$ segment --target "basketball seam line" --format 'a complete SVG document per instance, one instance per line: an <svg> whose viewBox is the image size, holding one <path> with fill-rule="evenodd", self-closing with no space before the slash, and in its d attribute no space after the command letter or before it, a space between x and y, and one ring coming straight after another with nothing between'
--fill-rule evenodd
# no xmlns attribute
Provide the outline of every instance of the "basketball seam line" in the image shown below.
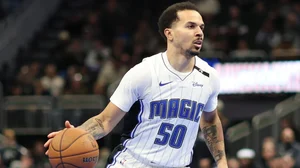
<svg viewBox="0 0 300 168"><path fill-rule="evenodd" d="M67 130L67 128L63 133L60 140L60 149L59 154L60 152L60 157L63 168L65 168L64 163L62 157L62 149L61 151L62 141L63 137Z"/></svg>
<svg viewBox="0 0 300 168"><path fill-rule="evenodd" d="M85 133L83 134L78 137L64 149L63 150L59 149L61 150L58 150L53 147L53 144L52 146L53 150L57 152L66 150L67 149L78 139L87 134L88 134L90 133ZM62 139L61 140L62 142ZM61 142L60 141L60 143L61 143Z"/></svg>
<svg viewBox="0 0 300 168"><path fill-rule="evenodd" d="M91 151L85 152L84 152L76 154L63 156L65 159L65 157L69 157L79 155L90 153L96 151L100 149L96 149ZM61 157L49 157L49 159L56 159Z"/></svg>

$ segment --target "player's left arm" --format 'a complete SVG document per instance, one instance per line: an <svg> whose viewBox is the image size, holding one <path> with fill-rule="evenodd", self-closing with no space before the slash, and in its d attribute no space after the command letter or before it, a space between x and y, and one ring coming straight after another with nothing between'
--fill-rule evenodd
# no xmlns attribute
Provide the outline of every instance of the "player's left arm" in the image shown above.
<svg viewBox="0 0 300 168"><path fill-rule="evenodd" d="M203 112L201 118L200 126L205 139L206 143L208 147L218 166L219 167L227 167L227 161L225 151L225 149L223 131L222 125L218 115L217 110L215 110L211 112Z"/></svg>
<svg viewBox="0 0 300 168"><path fill-rule="evenodd" d="M226 158L225 149L223 131L222 125L220 119L218 115L217 108L218 96L220 88L220 82L218 77L216 71L212 71L212 73L210 73L210 78L211 94L204 108L203 112L201 116L200 127L204 136L207 145L218 166L218 167L227 168L227 160Z"/></svg>

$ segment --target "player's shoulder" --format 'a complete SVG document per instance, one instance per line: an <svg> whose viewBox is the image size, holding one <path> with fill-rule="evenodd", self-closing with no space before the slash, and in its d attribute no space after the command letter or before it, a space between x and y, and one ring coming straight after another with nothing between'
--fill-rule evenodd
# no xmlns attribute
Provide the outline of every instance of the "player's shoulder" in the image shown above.
<svg viewBox="0 0 300 168"><path fill-rule="evenodd" d="M215 76L213 77L217 76L217 72L215 68L211 67L208 63L200 58L201 57L196 56L195 59L196 57L196 62L195 66L199 68L201 72L202 70L205 73L207 73L207 76Z"/></svg>

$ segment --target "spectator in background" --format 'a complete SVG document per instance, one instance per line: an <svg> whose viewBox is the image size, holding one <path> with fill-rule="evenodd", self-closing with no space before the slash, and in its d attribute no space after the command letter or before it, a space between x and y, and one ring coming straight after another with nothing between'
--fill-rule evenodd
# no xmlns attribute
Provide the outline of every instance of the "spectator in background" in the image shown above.
<svg viewBox="0 0 300 168"><path fill-rule="evenodd" d="M11 163L16 160L21 160L22 156L27 155L28 155L28 150L25 148L19 145L16 140L15 133L13 130L9 129L5 129L3 132L3 134L5 137L4 146L0 149L0 153L4 166L9 167L10 167Z"/></svg>
<svg viewBox="0 0 300 168"><path fill-rule="evenodd" d="M206 16L211 15L217 15L220 11L220 4L219 0L197 0L199 1L195 1L195 3L199 9L199 11L200 11L202 15Z"/></svg>
<svg viewBox="0 0 300 168"><path fill-rule="evenodd" d="M69 46L67 47L65 57L65 61L67 68L70 65L78 65L82 66L84 64L85 52L83 47L82 44L81 40L77 38L76 39L74 38L71 42Z"/></svg>
<svg viewBox="0 0 300 168"><path fill-rule="evenodd" d="M251 149L247 148L242 148L244 149L240 149L237 153L237 157L240 163L240 168L255 168L257 167L254 161L255 157L255 151Z"/></svg>
<svg viewBox="0 0 300 168"><path fill-rule="evenodd" d="M238 160L235 158L229 158L227 162L228 162L228 168L240 168L240 164Z"/></svg>
<svg viewBox="0 0 300 168"><path fill-rule="evenodd" d="M32 157L28 154L29 155L22 155L20 160L14 160L11 164L9 168L36 168L33 163L33 161ZM47 168L45 167L40 167L43 168Z"/></svg>
<svg viewBox="0 0 300 168"><path fill-rule="evenodd" d="M269 162L270 168L293 168L294 164L295 161L290 157L287 157L284 159L280 157L279 158L275 158L273 159Z"/></svg>
<svg viewBox="0 0 300 168"><path fill-rule="evenodd" d="M238 42L237 49L229 53L230 57L231 58L241 60L249 59L260 58L266 59L267 58L267 54L262 50L252 50L250 49L247 41L243 39L240 39Z"/></svg>
<svg viewBox="0 0 300 168"><path fill-rule="evenodd" d="M51 168L50 164L49 163L48 157L46 157L44 153L45 153L45 148L43 146L43 141L39 141L39 140L35 142L34 147L32 151L33 164L35 168Z"/></svg>
<svg viewBox="0 0 300 168"><path fill-rule="evenodd" d="M72 81L71 82L70 87L66 89L65 94L71 94L75 95L82 94L86 94L88 93L88 89L83 83L83 78L82 74L78 73L77 72L74 76Z"/></svg>
<svg viewBox="0 0 300 168"><path fill-rule="evenodd" d="M19 84L13 84L13 86L11 86L11 90L10 95L13 96L19 96L23 95L23 90L21 85Z"/></svg>
<svg viewBox="0 0 300 168"><path fill-rule="evenodd" d="M284 29L284 30L283 34L287 36L294 37L292 42L292 46L295 47L295 48L300 46L300 28L300 21L297 15L298 14L293 11L290 11L285 18Z"/></svg>
<svg viewBox="0 0 300 168"><path fill-rule="evenodd" d="M199 160L199 167L197 168L212 168L212 162L210 158L203 158Z"/></svg>
<svg viewBox="0 0 300 168"><path fill-rule="evenodd" d="M29 64L30 65L25 65L21 67L20 71L17 77L17 83L21 85L22 89L22 94L29 95L35 94L34 93L34 84L36 80L40 77L40 66L41 66L39 62L35 61Z"/></svg>
<svg viewBox="0 0 300 168"><path fill-rule="evenodd" d="M212 26L209 30L208 28L208 34L206 38L203 43L203 49L206 51L226 51L227 49L228 43L226 39L225 30L226 32L225 28L220 28L216 26Z"/></svg>
<svg viewBox="0 0 300 168"><path fill-rule="evenodd" d="M155 49L157 48L158 40L159 40L154 32L151 28L147 20L141 20L139 21L138 22L137 29L134 34L133 37L133 45L141 45L148 53L152 51L152 52L155 51L156 53Z"/></svg>
<svg viewBox="0 0 300 168"><path fill-rule="evenodd" d="M280 156L284 159L286 158L289 159L293 159L296 161L295 164L296 167L300 167L300 145L299 143L295 141L295 138L293 130L290 128L284 128L281 133L281 141L278 146L278 152Z"/></svg>
<svg viewBox="0 0 300 168"><path fill-rule="evenodd" d="M227 25L225 25L227 39L229 43L228 44L229 50L227 51L235 50L237 47L238 40L247 35L249 30L248 26L244 23L243 22L242 15L239 7L234 5L229 7L229 13Z"/></svg>
<svg viewBox="0 0 300 168"><path fill-rule="evenodd" d="M291 34L287 34L283 36L279 45L273 48L271 55L276 58L286 58L286 59L298 56L300 54L300 50L294 47L293 44L294 39L298 36L294 36Z"/></svg>
<svg viewBox="0 0 300 168"><path fill-rule="evenodd" d="M119 82L123 76L127 71L129 67L128 66L128 62L130 58L130 56L126 53L121 53L119 56L109 60L105 63L102 70L99 74L97 81L94 87L94 93L98 94L102 94L107 95L107 88L112 84L115 82Z"/></svg>
<svg viewBox="0 0 300 168"><path fill-rule="evenodd" d="M234 58L235 57L245 57L249 56L249 52L250 52L248 44L246 40L241 39L238 41L237 48L237 49L232 52L231 51L230 57Z"/></svg>
<svg viewBox="0 0 300 168"><path fill-rule="evenodd" d="M292 121L293 118L285 118L280 121L280 126L281 130L282 130L286 128L290 128L292 129L294 133L295 139L297 142L300 142L300 133L299 131L295 126Z"/></svg>
<svg viewBox="0 0 300 168"><path fill-rule="evenodd" d="M276 30L274 24L273 26L273 21L269 19L267 19L263 24L259 31L258 32L256 36L255 43L256 43L256 47L260 49L264 50L267 52L271 51L273 47L277 46L280 43L281 39L281 34Z"/></svg>
<svg viewBox="0 0 300 168"><path fill-rule="evenodd" d="M111 54L111 50L109 47L105 46L101 40L95 40L93 43L92 47L88 50L87 55L85 59L85 65L90 71L94 72L98 72L102 67L103 61L110 58Z"/></svg>
<svg viewBox="0 0 300 168"><path fill-rule="evenodd" d="M46 90L43 86L40 80L38 80L34 82L34 95L39 96L46 96L50 95L49 91Z"/></svg>
<svg viewBox="0 0 300 168"><path fill-rule="evenodd" d="M215 22L217 18L217 17L221 10L221 6L219 0L194 0L194 2L198 8L201 13L203 18L204 18L205 22L205 29L209 30L211 27L215 26Z"/></svg>
<svg viewBox="0 0 300 168"><path fill-rule="evenodd" d="M42 86L48 91L49 91L52 96L59 96L62 92L65 82L65 80L61 77L57 75L57 70L55 65L53 64L48 64L45 69L45 74L41 79Z"/></svg>
<svg viewBox="0 0 300 168"><path fill-rule="evenodd" d="M267 168L271 167L271 163L270 163L273 159L277 157L276 146L275 141L272 137L269 137L265 138L262 144L261 159L257 163L257 167L262 168Z"/></svg>

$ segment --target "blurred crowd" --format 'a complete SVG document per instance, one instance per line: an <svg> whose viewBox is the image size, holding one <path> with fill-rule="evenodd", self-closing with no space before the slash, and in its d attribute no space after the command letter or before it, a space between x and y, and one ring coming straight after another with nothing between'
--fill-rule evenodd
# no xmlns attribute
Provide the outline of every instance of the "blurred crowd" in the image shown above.
<svg viewBox="0 0 300 168"><path fill-rule="evenodd" d="M257 154L253 149L247 148L243 148L238 151L235 156L227 156L229 168L296 168L300 167L300 144L299 140L300 139L296 140L294 130L288 127L282 130L280 139L278 141L271 137L265 137L261 145L261 151ZM197 158L194 163L193 167L198 168L209 168L213 167L213 162L212 158L208 155L203 154L203 151L199 151L199 156L196 155L195 158ZM200 139L196 144L196 149L203 143ZM196 151L197 155L197 149Z"/></svg>
<svg viewBox="0 0 300 168"><path fill-rule="evenodd" d="M39 31L28 45L19 51L13 64L3 63L0 70L0 80L3 85L4 95L48 95L57 96L63 94L102 94L109 97L126 71L144 58L165 49L165 45L157 30L157 19L161 11L168 5L177 1L166 0L162 2L146 0L143 4L136 0L125 1L111 0L100 1L92 0L81 1L77 0L64 0L59 9L43 28ZM207 56L208 52L213 57L220 56L215 52L220 52L226 54L218 60L228 60L232 58L245 59L253 57L259 57L268 60L276 56L284 56L290 59L299 55L300 37L300 2L291 0L260 1L238 0L223 1L215 0L194 0L202 14L206 25L202 56Z"/></svg>

